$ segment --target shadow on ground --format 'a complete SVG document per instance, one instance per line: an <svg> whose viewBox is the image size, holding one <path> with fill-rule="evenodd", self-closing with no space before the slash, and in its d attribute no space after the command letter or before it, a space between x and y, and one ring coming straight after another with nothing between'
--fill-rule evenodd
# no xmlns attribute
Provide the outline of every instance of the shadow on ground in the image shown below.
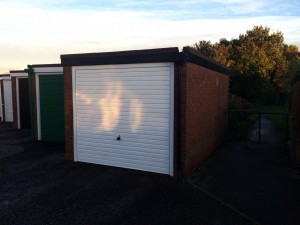
<svg viewBox="0 0 300 225"><path fill-rule="evenodd" d="M258 145L255 131L250 134L249 148L245 149L245 142L226 143L216 151L189 177L184 179L178 179L163 175L91 164L69 162L64 160L64 145L52 143L34 142L30 139L30 133L25 131L18 131L8 126L0 125L0 150L7 153L0 160L0 224L137 224L173 224L238 225L242 224L289 225L300 224L300 177L289 167L288 156L283 144L272 123L263 119L262 144Z"/></svg>
<svg viewBox="0 0 300 225"><path fill-rule="evenodd" d="M13 153L7 153L0 161L0 185L1 189L0 200L0 224L10 225L15 224L29 225L40 224L128 224L132 225L137 224L210 224L215 225L254 224L243 216L212 198L187 181L156 174L83 163L73 163L64 160L64 146L60 144L37 142L31 141L27 132L27 141L19 141L24 137L19 132L10 127L6 127L2 124L0 128L0 145L3 151L7 152L13 149ZM3 147L5 142L9 148ZM23 150L16 152L14 148Z"/></svg>
<svg viewBox="0 0 300 225"><path fill-rule="evenodd" d="M218 198L252 218L260 224L285 225L300 225L300 175L296 173L289 164L288 152L281 134L277 133L275 125L269 121L263 118L262 123L262 144L258 143L257 123L255 130L249 134L249 146L246 150L244 141L225 144L207 159L195 172L190 178L190 182L207 192Z"/></svg>

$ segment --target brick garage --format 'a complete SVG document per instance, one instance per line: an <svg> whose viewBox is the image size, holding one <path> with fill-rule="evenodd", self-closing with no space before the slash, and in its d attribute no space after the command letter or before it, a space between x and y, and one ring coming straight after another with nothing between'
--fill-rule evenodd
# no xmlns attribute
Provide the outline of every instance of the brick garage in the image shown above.
<svg viewBox="0 0 300 225"><path fill-rule="evenodd" d="M29 129L31 128L30 107L29 92L28 79L28 74L23 70L13 70L15 71L10 71L10 74L12 82L12 93L13 115L13 127L19 129Z"/></svg>
<svg viewBox="0 0 300 225"><path fill-rule="evenodd" d="M4 121L4 94L3 85L2 76L4 76L4 74L0 74L0 122Z"/></svg>
<svg viewBox="0 0 300 225"><path fill-rule="evenodd" d="M29 65L27 70L29 78L29 88L31 103L31 112L32 130L33 138L36 140L51 142L64 142L64 108L63 69L60 64L36 64L34 65Z"/></svg>
<svg viewBox="0 0 300 225"><path fill-rule="evenodd" d="M13 122L13 114L12 95L12 87L11 78L9 74L1 74L0 77L0 87L1 95L0 93L1 101L0 100L1 105L0 116L2 121L7 122Z"/></svg>
<svg viewBox="0 0 300 225"><path fill-rule="evenodd" d="M223 140L225 129L225 113L227 109L227 102L229 82L229 70L189 48L185 48L180 53L177 48L166 48L158 49L117 52L62 55L61 60L64 71L65 132L66 142L66 158L70 160L88 162L168 174L172 176L182 176L186 175L198 166ZM110 111L108 118L109 123L104 123L105 111ZM134 131L129 131L128 127L136 124L140 126ZM160 142L164 146L160 152L156 149L161 147ZM159 133L165 134L165 140ZM130 111L134 111L133 118ZM103 125L110 125L108 129ZM131 107L132 103L137 103ZM165 116L160 118L166 112ZM110 120L112 116L114 120Z"/></svg>

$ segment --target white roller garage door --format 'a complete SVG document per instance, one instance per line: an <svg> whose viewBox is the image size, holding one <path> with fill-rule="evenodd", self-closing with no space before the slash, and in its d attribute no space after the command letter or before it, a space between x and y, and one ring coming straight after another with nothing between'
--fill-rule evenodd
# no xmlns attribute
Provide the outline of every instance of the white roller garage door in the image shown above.
<svg viewBox="0 0 300 225"><path fill-rule="evenodd" d="M8 122L13 122L13 114L12 97L12 87L11 80L3 80L4 97L4 101L5 117L5 121Z"/></svg>
<svg viewBox="0 0 300 225"><path fill-rule="evenodd" d="M150 64L138 64L101 66L73 67L74 113L74 144L75 160L81 161L154 172L173 175L173 90L174 68L173 63L152 63Z"/></svg>

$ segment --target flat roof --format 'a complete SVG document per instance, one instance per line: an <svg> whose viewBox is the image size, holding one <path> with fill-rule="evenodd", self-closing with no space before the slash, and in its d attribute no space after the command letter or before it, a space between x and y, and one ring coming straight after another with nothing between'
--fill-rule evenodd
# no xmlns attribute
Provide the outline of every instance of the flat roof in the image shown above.
<svg viewBox="0 0 300 225"><path fill-rule="evenodd" d="M45 67L61 67L62 65L58 63L56 64L34 64L26 66L29 68L30 67L35 68L40 67L38 68Z"/></svg>
<svg viewBox="0 0 300 225"><path fill-rule="evenodd" d="M11 78L10 74L0 74L0 80L7 80L11 79Z"/></svg>
<svg viewBox="0 0 300 225"><path fill-rule="evenodd" d="M25 71L23 70L10 70L10 73L25 73Z"/></svg>
<svg viewBox="0 0 300 225"><path fill-rule="evenodd" d="M184 47L182 52L179 52L178 47L173 47L169 48L159 48L155 49L135 50L126 51L108 52L93 53L71 54L61 55L61 66L73 66L96 65L123 64L140 63L170 62L180 63L189 62L199 65L206 68L226 74L230 74L230 70L226 67L209 58L205 56L199 52L189 47Z"/></svg>
<svg viewBox="0 0 300 225"><path fill-rule="evenodd" d="M13 77L28 77L28 73L26 72L24 71L26 70L11 70L10 72L10 76Z"/></svg>

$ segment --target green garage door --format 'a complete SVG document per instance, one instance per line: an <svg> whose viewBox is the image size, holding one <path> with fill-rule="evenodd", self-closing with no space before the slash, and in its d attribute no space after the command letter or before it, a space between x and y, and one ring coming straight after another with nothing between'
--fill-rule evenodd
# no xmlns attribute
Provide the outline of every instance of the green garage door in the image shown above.
<svg viewBox="0 0 300 225"><path fill-rule="evenodd" d="M39 78L40 103L40 116L41 140L47 141L58 142L65 142L64 131L64 90L63 75L40 75Z"/></svg>

